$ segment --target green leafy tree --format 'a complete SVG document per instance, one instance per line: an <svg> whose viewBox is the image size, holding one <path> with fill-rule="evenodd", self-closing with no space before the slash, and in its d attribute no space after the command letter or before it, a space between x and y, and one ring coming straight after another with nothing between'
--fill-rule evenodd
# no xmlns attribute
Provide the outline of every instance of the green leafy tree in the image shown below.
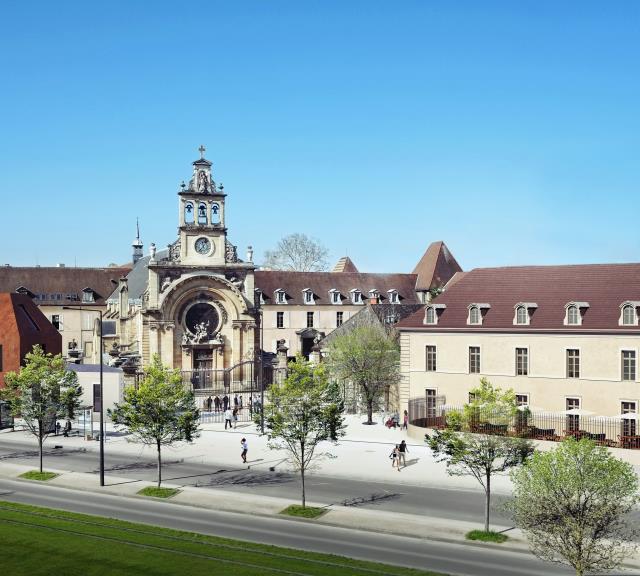
<svg viewBox="0 0 640 576"><path fill-rule="evenodd" d="M306 505L305 474L316 458L328 454L318 452L318 446L324 442L336 442L344 433L343 405L338 385L328 381L324 366L314 366L299 355L295 360L289 363L287 378L280 384L272 384L268 390L264 419L269 448L286 451L295 470L300 472L302 491L301 498L303 509ZM259 415L256 422L259 426Z"/></svg>
<svg viewBox="0 0 640 576"><path fill-rule="evenodd" d="M437 460L445 462L448 474L454 476L471 475L480 483L485 493L485 532L489 532L490 520L491 480L494 475L503 473L522 464L533 452L533 444L525 439L506 436L506 429L517 411L515 395L511 389L504 391L495 387L484 377L478 387L471 391L473 401L466 405L462 411L448 415L446 429L424 437Z"/></svg>
<svg viewBox="0 0 640 576"><path fill-rule="evenodd" d="M193 392L185 388L179 371L169 369L162 364L158 356L154 355L151 364L144 370L144 378L137 388L132 386L125 388L123 402L115 404L114 408L107 411L115 425L125 427L133 437L144 444L157 447L157 485L161 486L162 476L162 463L161 452L162 446L167 446L182 441L190 442L199 435L199 412L196 407Z"/></svg>
<svg viewBox="0 0 640 576"><path fill-rule="evenodd" d="M615 569L635 550L638 531L630 522L628 515L638 502L638 479L631 464L616 458L605 448L585 439L578 441L572 438L564 441L552 451L535 453L523 467L512 471L511 476L514 485L513 498L507 505L517 526L526 533L532 552L541 559L571 565L578 576L590 572L600 572Z"/></svg>
<svg viewBox="0 0 640 576"><path fill-rule="evenodd" d="M43 472L43 444L48 435L55 430L57 418L64 417L71 419L79 406L82 389L78 384L75 372L68 370L61 354L55 355L45 353L39 345L34 345L32 352L26 354L24 366L17 372L10 372L5 375L6 388L1 391L2 398L10 403L11 412L14 417L21 417L26 427L38 439L39 455L39 471Z"/></svg>
<svg viewBox="0 0 640 576"><path fill-rule="evenodd" d="M364 325L335 337L330 343L327 355L327 363L332 374L337 379L350 382L356 386L362 391L367 407L367 424L373 424L373 411L385 389L389 386L397 383L400 377L399 366L400 354L398 340L379 325Z"/></svg>

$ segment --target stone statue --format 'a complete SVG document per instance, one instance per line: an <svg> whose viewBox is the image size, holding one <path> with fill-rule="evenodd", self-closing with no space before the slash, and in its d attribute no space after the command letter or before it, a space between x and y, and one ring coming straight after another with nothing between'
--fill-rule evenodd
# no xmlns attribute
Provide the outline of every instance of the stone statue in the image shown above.
<svg viewBox="0 0 640 576"><path fill-rule="evenodd" d="M197 191L203 193L207 192L208 190L208 181L206 172L202 170L198 172L198 174Z"/></svg>

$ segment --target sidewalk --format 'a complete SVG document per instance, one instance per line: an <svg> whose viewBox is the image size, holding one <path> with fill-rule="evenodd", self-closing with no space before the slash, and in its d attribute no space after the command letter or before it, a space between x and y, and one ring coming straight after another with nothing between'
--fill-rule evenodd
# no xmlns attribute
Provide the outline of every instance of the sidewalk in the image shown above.
<svg viewBox="0 0 640 576"><path fill-rule="evenodd" d="M308 475L334 477L387 483L393 485L406 485L458 489L482 493L482 489L475 479L468 477L454 477L447 475L445 464L436 462L429 448L423 443L418 442L399 429L388 429L379 422L370 426L361 424L367 417L348 415L347 420L347 434L334 446L330 442L320 447L325 456L317 460ZM239 423L236 429L224 431L224 423L206 423L201 426L201 435L191 444L183 443L163 448L163 460L182 459L218 468L241 466L240 453L240 439L246 437L249 444L248 464L253 468L265 470L275 466L276 471L290 471L291 467L286 461L286 452L268 449L266 436L261 436L255 425L251 423ZM108 423L104 452L156 459L155 448L128 441L126 436L114 431L113 426ZM88 441L81 437L50 436L45 443L45 448L61 445L67 449L80 448L97 452L99 448L98 441ZM408 443L407 466L398 473L396 469L391 467L390 452L403 439ZM37 449L36 438L25 432L14 432L10 434L12 441L18 441L33 450ZM492 481L494 493L510 494L511 484L507 476L496 476Z"/></svg>

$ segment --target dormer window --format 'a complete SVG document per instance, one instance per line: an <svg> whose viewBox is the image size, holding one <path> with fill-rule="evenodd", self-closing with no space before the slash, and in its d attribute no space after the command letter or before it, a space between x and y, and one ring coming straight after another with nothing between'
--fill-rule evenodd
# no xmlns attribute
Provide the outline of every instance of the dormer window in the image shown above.
<svg viewBox="0 0 640 576"><path fill-rule="evenodd" d="M626 326L638 326L638 320L637 309L639 305L640 307L640 302L628 301L623 303L620 307L621 313L619 321L619 325Z"/></svg>
<svg viewBox="0 0 640 576"><path fill-rule="evenodd" d="M521 302L517 304L516 303L515 308L514 325L529 325L531 316L530 315L530 310L538 308L536 303Z"/></svg>
<svg viewBox="0 0 640 576"><path fill-rule="evenodd" d="M473 303L468 306L468 314L467 325L482 325L483 320L482 309L489 309L490 305L486 303Z"/></svg>
<svg viewBox="0 0 640 576"><path fill-rule="evenodd" d="M582 314L581 309L589 307L589 303L585 302L569 302L565 307L566 310L564 324L571 326L580 326L582 323Z"/></svg>
<svg viewBox="0 0 640 576"><path fill-rule="evenodd" d="M95 301L95 295L94 291L90 288L84 288L82 292L82 302L85 303L94 303Z"/></svg>
<svg viewBox="0 0 640 576"><path fill-rule="evenodd" d="M398 304L399 302L399 295L397 290L396 289L392 289L387 291L388 295L389 303L394 304Z"/></svg>
<svg viewBox="0 0 640 576"><path fill-rule="evenodd" d="M426 307L425 312L424 324L429 325L437 325L438 321L438 310L443 310L447 307L445 304L431 304Z"/></svg>
<svg viewBox="0 0 640 576"><path fill-rule="evenodd" d="M330 291L329 289L330 300L331 304L338 305L342 304L342 301L340 292L336 289L331 289Z"/></svg>
<svg viewBox="0 0 640 576"><path fill-rule="evenodd" d="M257 300L260 305L264 305L265 303L263 292L258 288L255 289L256 298Z"/></svg>
<svg viewBox="0 0 640 576"><path fill-rule="evenodd" d="M284 290L282 289L277 289L275 292L275 300L277 304L287 304L286 294Z"/></svg>
<svg viewBox="0 0 640 576"><path fill-rule="evenodd" d="M308 288L304 288L302 292L303 292L303 298L304 304L310 305L315 304L315 302L314 295L312 290Z"/></svg>
<svg viewBox="0 0 640 576"><path fill-rule="evenodd" d="M351 300L353 304L362 304L362 294L360 290L356 289L353 289L350 291L351 295Z"/></svg>
<svg viewBox="0 0 640 576"><path fill-rule="evenodd" d="M370 302L375 304L379 303L380 299L379 292L377 289L372 289L368 292L369 296L369 300Z"/></svg>

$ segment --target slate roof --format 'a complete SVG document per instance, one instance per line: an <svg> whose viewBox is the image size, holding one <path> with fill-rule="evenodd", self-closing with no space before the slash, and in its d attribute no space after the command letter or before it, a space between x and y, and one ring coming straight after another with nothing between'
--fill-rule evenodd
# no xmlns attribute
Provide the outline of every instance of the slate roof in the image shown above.
<svg viewBox="0 0 640 576"><path fill-rule="evenodd" d="M105 303L107 298L117 284L119 278L128 274L130 267L87 268L65 267L21 267L5 266L0 268L0 292L15 292L19 287L23 287L36 295L34 302L39 305L65 305L72 304L79 305L82 301L82 292L84 288L90 288L94 291L96 300L94 304L100 305Z"/></svg>
<svg viewBox="0 0 640 576"><path fill-rule="evenodd" d="M440 310L437 325L423 325L424 310L419 311L398 324L398 328L419 328L426 331L439 331L450 329L474 331L493 330L523 332L542 330L585 331L594 330L640 332L638 326L619 326L620 306L625 301L640 302L640 263L627 264L616 264L480 268L469 271L437 297L434 303L447 306ZM564 326L565 306L571 302L589 303L588 308L582 308L582 325ZM537 303L537 308L530 309L530 325L514 325L515 304L526 303ZM468 306L473 303L487 303L491 308L483 310L483 325L467 325Z"/></svg>
<svg viewBox="0 0 640 576"><path fill-rule="evenodd" d="M144 292L146 291L148 283L148 265L150 258L149 254L139 259L127 275L128 283L128 295L129 299L134 300L141 299ZM107 299L118 299L118 285L112 287ZM158 261L168 257L168 249L157 251L156 258Z"/></svg>
<svg viewBox="0 0 640 576"><path fill-rule="evenodd" d="M334 288L341 293L343 304L348 304L350 300L350 290L355 289L361 290L363 301L367 298L371 289L378 289L382 303L386 302L388 297L387 290L394 289L398 291L400 303L419 303L415 291L416 274L391 274L335 272L302 272L257 270L255 274L255 286L261 290L266 304L275 304L275 298L274 294L277 289L284 289L287 295L287 304L292 305L303 304L303 289L310 288L314 291L316 305L331 305L329 291Z"/></svg>
<svg viewBox="0 0 640 576"><path fill-rule="evenodd" d="M430 244L413 271L417 276L416 290L428 290L432 288L444 286L457 272L461 272L462 269L444 242L438 241Z"/></svg>

